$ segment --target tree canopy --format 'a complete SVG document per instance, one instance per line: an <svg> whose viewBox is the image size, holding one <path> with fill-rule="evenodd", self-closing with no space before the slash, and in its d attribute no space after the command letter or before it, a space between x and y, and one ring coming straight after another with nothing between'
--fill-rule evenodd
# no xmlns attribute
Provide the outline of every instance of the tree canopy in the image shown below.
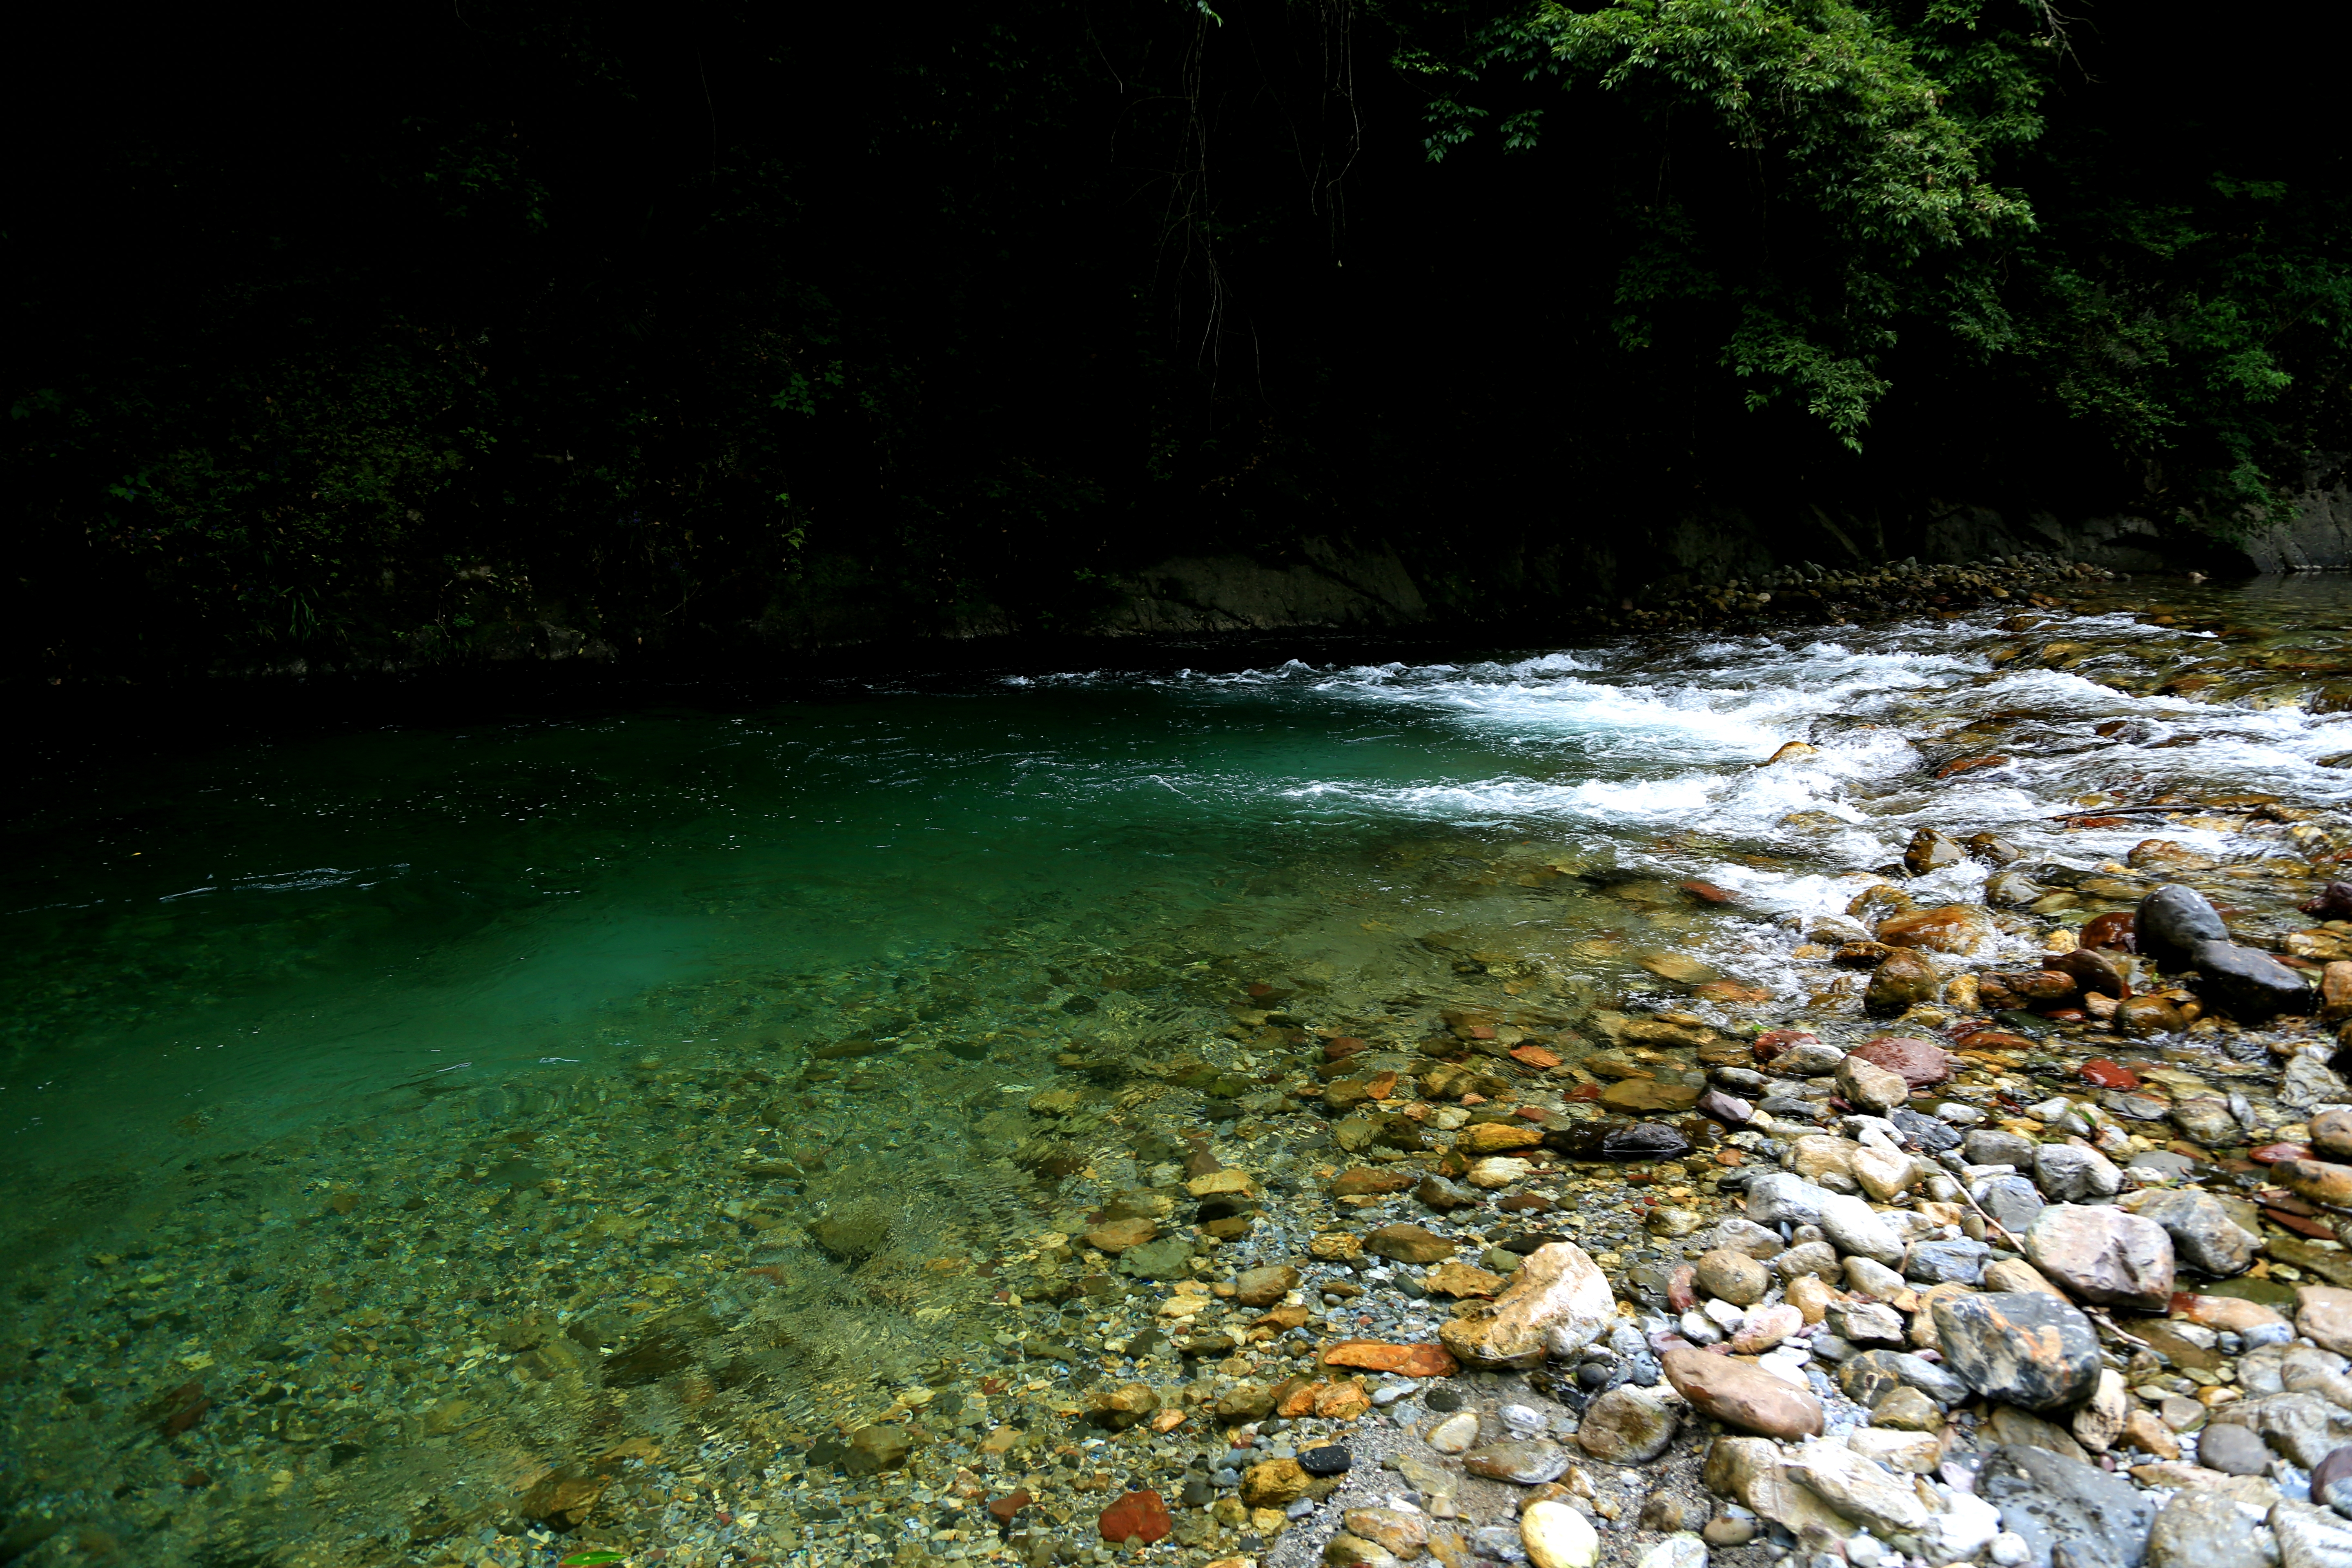
<svg viewBox="0 0 2352 1568"><path fill-rule="evenodd" d="M474 0L439 10L378 1L310 17L302 32L181 12L64 16L15 112L24 196L12 214L7 480L23 519L10 613L17 677L467 657L524 625L573 627L623 648L1075 623L1107 576L1157 556L1346 533L1424 552L1432 573L1538 587L1523 564L1578 531L1798 494L1826 507L1901 491L2150 514L2225 532L2251 527L2346 452L2352 215L2317 52L2146 12L2070 19L2026 0L1434 0L1011 5L914 13L694 4L652 10Z"/></svg>

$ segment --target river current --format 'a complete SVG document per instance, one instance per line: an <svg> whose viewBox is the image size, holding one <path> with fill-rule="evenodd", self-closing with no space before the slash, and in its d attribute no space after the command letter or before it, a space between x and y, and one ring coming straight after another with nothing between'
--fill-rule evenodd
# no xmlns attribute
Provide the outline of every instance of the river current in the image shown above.
<svg viewBox="0 0 2352 1568"><path fill-rule="evenodd" d="M1916 829L1993 833L2089 880L2070 920L2100 912L2096 883L2150 836L2253 869L2313 849L2294 815L2352 805L2352 589L2331 578L2223 588L2143 581L2020 612L1405 661L837 682L817 693L245 742L79 775L14 822L5 886L0 1251L8 1260L6 1488L15 1550L143 1563L551 1563L586 1550L825 1564L1005 1551L969 1489L883 1476L864 1497L803 1485L813 1447L889 1416L979 1473L1044 1458L1090 1385L1150 1371L1149 1310L1085 1343L1061 1303L1118 1301L1133 1280L1224 1276L1290 1254L1292 1231L1246 1215L1114 1268L1070 1245L1126 1192L1169 1191L1205 1152L1255 1171L1274 1197L1310 1193L1333 1167L1330 1128L1298 1113L1297 1048L1338 1037L1399 1049L1447 1012L1491 1014L1536 1047L1504 1070L1574 1075L1612 1019L1655 1012L1735 1035L1794 1018L1861 1021L1859 988L1805 950L1805 928L1886 879ZM1969 859L1906 884L1921 903L1976 899L1988 868Z"/></svg>

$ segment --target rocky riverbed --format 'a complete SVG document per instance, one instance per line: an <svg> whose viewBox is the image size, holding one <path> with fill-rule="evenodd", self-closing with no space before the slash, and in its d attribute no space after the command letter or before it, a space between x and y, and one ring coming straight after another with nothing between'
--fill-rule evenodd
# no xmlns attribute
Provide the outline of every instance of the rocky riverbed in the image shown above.
<svg viewBox="0 0 2352 1568"><path fill-rule="evenodd" d="M603 1034L673 1042L536 1088L417 1089L368 1118L225 1143L194 1116L160 1180L11 1189L24 1229L7 1352L5 1553L44 1563L887 1564L1507 1565L1885 1565L2352 1564L2330 1487L2352 1464L2352 1096L2336 1065L2352 1001L2352 811L2198 763L2286 744L2328 766L2338 637L2249 629L2190 589L2161 601L2101 599L1938 612L1969 641L1940 686L1910 670L1724 775L1748 830L1711 804L1630 849L1530 827L1393 834L1355 866L1295 857L1263 865L1205 911L1136 898L1075 914L1018 913L958 949L824 972L742 971L649 993Z"/></svg>

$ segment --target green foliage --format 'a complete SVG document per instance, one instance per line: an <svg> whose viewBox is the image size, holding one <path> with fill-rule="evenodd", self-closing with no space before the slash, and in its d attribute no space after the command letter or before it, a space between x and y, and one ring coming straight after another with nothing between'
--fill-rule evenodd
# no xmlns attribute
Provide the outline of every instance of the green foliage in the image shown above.
<svg viewBox="0 0 2352 1568"><path fill-rule="evenodd" d="M2088 92L2054 13L2029 0L1615 0L1595 7L1540 0L1486 11L1443 6L1406 12L1411 35L1463 41L1402 50L1400 63L1445 86L1429 99L1427 155L1437 161L1474 142L1484 121L1543 89L1599 108L1577 123L1578 155L1563 166L1589 211L1604 185L1616 266L1611 326L1621 349L1643 356L1702 342L1741 384L1751 410L1790 399L1852 449L1906 375L1941 380L1971 363L2024 382L2070 416L2095 426L2142 479L2147 500L2230 532L2282 509L2308 452L2343 442L2342 371L2352 340L2352 227L2341 195L2223 169L2185 181L2100 128L2053 134L2045 105L2065 80ZM1504 151L1533 147L1536 107L1505 117Z"/></svg>

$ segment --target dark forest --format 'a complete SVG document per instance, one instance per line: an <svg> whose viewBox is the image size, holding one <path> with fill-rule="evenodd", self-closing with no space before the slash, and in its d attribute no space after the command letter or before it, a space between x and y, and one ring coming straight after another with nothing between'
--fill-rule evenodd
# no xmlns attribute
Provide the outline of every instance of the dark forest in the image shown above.
<svg viewBox="0 0 2352 1568"><path fill-rule="evenodd" d="M1868 516L1898 560L1907 520L1950 502L2076 515L2125 511L2223 542L2277 517L2347 451L2352 212L2323 50L2140 7L1969 0L1622 0L1610 5L1032 0L955 10L572 6L466 0L443 7L369 3L285 16L84 11L50 22L16 82L6 482L20 520L8 610L10 678L70 681L261 668L436 664L511 653L524 626L633 657L1083 627L1114 578L1173 552L1281 555L1310 538L1395 549L1451 615L1563 618L1811 552L1804 516ZM1643 542L1692 519L1733 542L1697 562Z"/></svg>

